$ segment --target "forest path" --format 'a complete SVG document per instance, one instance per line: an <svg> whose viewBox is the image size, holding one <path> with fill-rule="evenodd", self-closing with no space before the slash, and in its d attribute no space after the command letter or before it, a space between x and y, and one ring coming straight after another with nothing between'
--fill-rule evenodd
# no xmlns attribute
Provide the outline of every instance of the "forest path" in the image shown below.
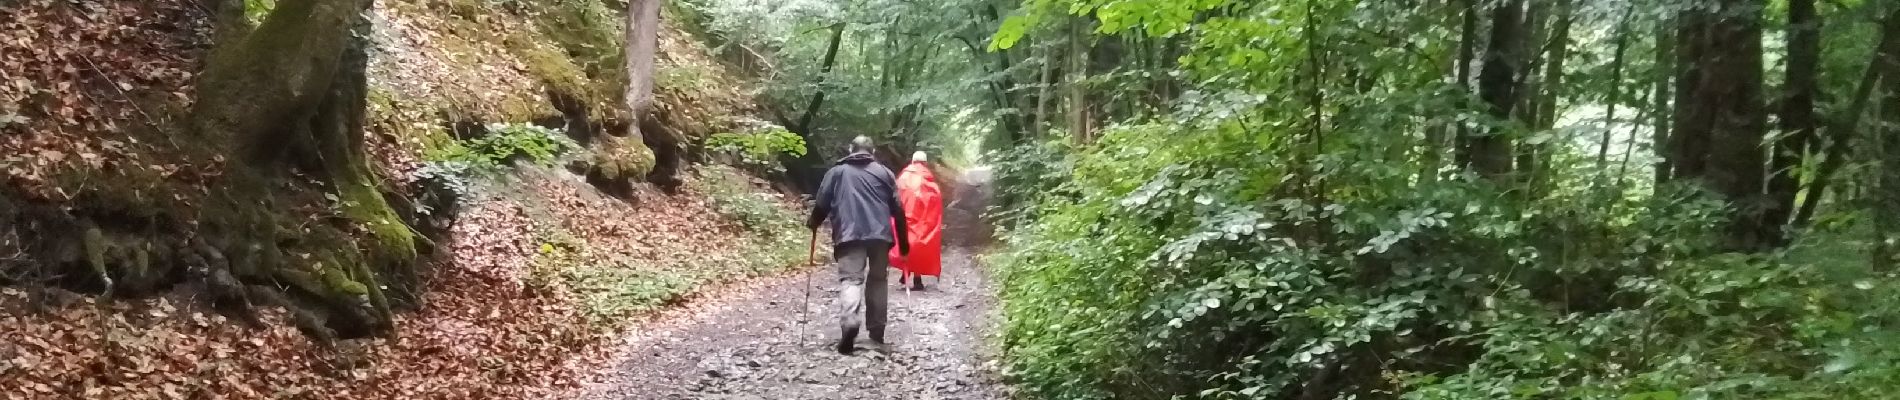
<svg viewBox="0 0 1900 400"><path fill-rule="evenodd" d="M888 336L892 349L888 354L863 349L864 336L859 338L861 350L852 355L840 355L831 348L839 334L833 305L838 285L829 265L806 268L796 273L767 278L698 299L688 312L643 324L621 342L621 356L606 365L610 370L583 388L583 399L1007 399L1007 390L995 373L995 353L991 336L997 321L994 284L979 262L992 230L979 218L989 198L988 171L980 168L963 173L959 179L944 182L952 194L945 210L946 236L943 280L926 280L926 290L906 292L897 285L892 271Z"/></svg>

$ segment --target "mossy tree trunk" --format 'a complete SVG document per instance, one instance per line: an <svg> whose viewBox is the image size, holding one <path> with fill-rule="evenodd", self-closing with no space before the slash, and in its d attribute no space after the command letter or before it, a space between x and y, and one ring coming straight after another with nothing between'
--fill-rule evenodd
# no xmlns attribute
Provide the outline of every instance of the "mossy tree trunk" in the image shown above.
<svg viewBox="0 0 1900 400"><path fill-rule="evenodd" d="M211 228L230 236L220 251L247 255L233 259L239 277L250 282L276 284L329 316L328 325L343 337L394 332L385 286L406 294L415 284L416 239L382 194L368 166L364 138L368 21L372 0L281 0L262 24L249 32L220 42L199 81L199 92L189 123L192 131L216 152L233 156L224 183L222 203L205 207L230 207L232 218L210 218ZM271 206L277 188L286 187L293 170L322 180L336 218L312 230L300 221L283 221L285 213ZM299 256L278 255L280 243L291 243Z"/></svg>
<svg viewBox="0 0 1900 400"><path fill-rule="evenodd" d="M682 133L663 126L651 116L655 82L654 77L658 40L661 0L629 0L625 23L625 66L628 79L624 97L630 121L628 131L651 150L654 159L645 179L669 191L676 188L683 182L677 177L683 162Z"/></svg>

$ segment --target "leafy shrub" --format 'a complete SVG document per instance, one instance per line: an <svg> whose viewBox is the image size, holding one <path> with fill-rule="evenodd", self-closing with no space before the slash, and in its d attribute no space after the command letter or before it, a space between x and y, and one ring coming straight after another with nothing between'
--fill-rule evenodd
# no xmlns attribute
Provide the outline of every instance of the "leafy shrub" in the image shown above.
<svg viewBox="0 0 1900 400"><path fill-rule="evenodd" d="M1336 159L1322 161L1330 189L1323 198L1305 195L1292 178L1309 170L1290 157L1275 157L1276 137L1218 123L1210 127L1150 126L1115 130L1050 171L1058 188L1025 204L1037 216L1004 238L1010 249L993 260L1001 267L1004 341L1010 373L1033 397L1054 399L1277 398L1314 394L1321 398L1403 397L1417 399L1876 398L1900 382L1900 344L1887 327L1900 320L1900 288L1848 257L1817 257L1809 254L1861 254L1858 244L1804 245L1790 254L1755 257L1717 255L1714 240L1724 206L1689 192L1652 201L1602 195L1588 185L1561 183L1539 200L1508 195L1489 181L1457 179L1419 182L1405 159L1380 159L1391 142L1342 132Z"/></svg>
<svg viewBox="0 0 1900 400"><path fill-rule="evenodd" d="M991 205L996 222L1005 226L1014 226L1029 222L1035 215L1033 207L1042 196L1069 196L1075 194L1065 190L1063 184L1072 170L1071 150L1066 139L1057 139L1038 144L988 152L983 156L992 168L994 182L998 190Z"/></svg>
<svg viewBox="0 0 1900 400"><path fill-rule="evenodd" d="M473 183L469 180L475 169L468 163L460 161L430 161L425 163L413 173L416 211L419 215L434 216L438 212L431 205L442 205L451 207L463 199L471 198L473 191Z"/></svg>
<svg viewBox="0 0 1900 400"><path fill-rule="evenodd" d="M736 157L743 166L771 172L782 172L783 168L778 161L779 155L789 155L795 157L803 156L806 152L806 142L799 136L781 127L774 126L754 133L716 133L707 138L706 147L714 151Z"/></svg>
<svg viewBox="0 0 1900 400"><path fill-rule="evenodd" d="M428 161L442 163L458 163L462 166L444 166L442 170L465 170L469 172L495 172L515 162L523 161L547 165L551 165L567 154L579 149L579 145L558 130L531 124L517 123L499 124L488 124L486 135L470 139L452 141L440 148L427 151L424 156Z"/></svg>

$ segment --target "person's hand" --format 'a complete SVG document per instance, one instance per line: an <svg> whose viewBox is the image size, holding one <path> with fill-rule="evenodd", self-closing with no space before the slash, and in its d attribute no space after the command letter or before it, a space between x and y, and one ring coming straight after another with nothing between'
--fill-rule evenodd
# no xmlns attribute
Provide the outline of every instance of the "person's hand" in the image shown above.
<svg viewBox="0 0 1900 400"><path fill-rule="evenodd" d="M910 252L910 246L906 243L900 243L898 246L899 252L901 256L907 256Z"/></svg>

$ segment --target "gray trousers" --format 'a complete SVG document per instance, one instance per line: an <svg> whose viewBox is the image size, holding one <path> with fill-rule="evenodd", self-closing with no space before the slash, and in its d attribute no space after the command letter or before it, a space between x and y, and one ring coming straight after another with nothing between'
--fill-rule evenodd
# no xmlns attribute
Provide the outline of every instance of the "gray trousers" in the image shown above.
<svg viewBox="0 0 1900 400"><path fill-rule="evenodd" d="M863 312L863 323L873 341L883 343L887 319L889 250L892 244L879 241L862 241L842 244L834 249L841 289L837 304L840 315L840 326L849 341L853 339L860 325L860 313Z"/></svg>

